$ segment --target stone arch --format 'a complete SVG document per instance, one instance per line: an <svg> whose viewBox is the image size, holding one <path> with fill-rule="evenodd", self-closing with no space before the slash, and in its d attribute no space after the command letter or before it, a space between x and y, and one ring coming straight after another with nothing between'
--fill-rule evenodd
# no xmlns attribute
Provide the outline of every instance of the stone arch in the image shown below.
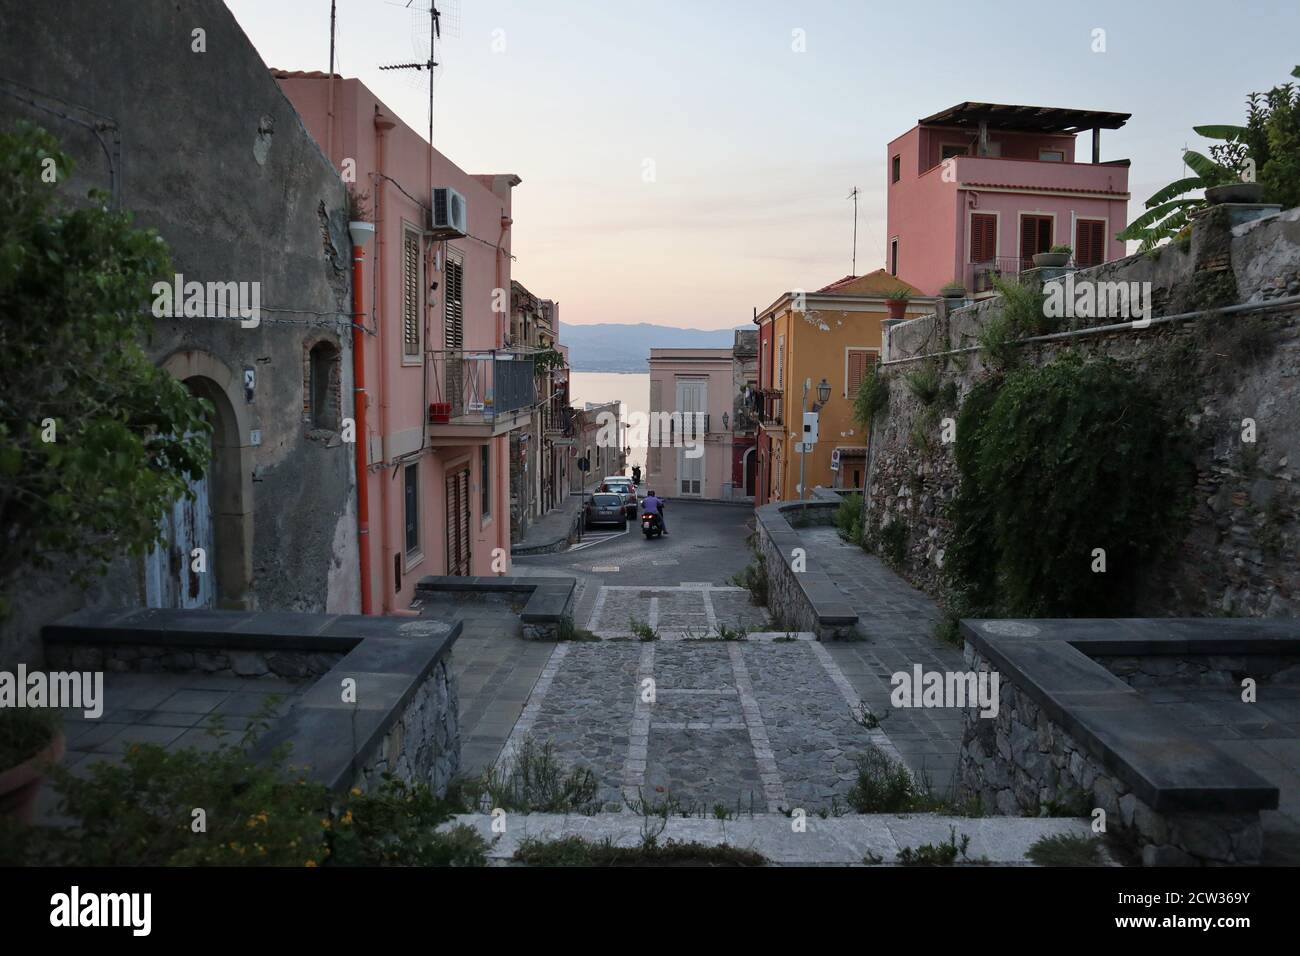
<svg viewBox="0 0 1300 956"><path fill-rule="evenodd" d="M253 523L253 472L250 418L240 378L218 358L202 350L182 350L172 354L161 364L162 368L187 386L194 394L211 402L215 410L212 436L213 458L209 473L215 559L210 564L216 575L217 607L232 609L251 609Z"/></svg>
<svg viewBox="0 0 1300 956"><path fill-rule="evenodd" d="M320 335L303 342L303 421L308 430L308 437L316 437L325 434L332 435L341 430L344 413L342 366L343 353L336 336Z"/></svg>

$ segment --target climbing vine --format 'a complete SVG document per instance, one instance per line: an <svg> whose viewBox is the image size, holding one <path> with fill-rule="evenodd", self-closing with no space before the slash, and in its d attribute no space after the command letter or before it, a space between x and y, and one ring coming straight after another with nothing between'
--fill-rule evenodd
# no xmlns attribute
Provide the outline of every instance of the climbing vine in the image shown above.
<svg viewBox="0 0 1300 956"><path fill-rule="evenodd" d="M1188 511L1193 470L1177 419L1142 379L1109 358L1088 361L1068 352L1047 366L1018 368L1001 379L988 379L974 386L958 417L955 459L962 481L952 505L953 535L945 564L950 610L963 616L1115 616L1131 612L1135 589L1149 563L1171 542Z"/></svg>

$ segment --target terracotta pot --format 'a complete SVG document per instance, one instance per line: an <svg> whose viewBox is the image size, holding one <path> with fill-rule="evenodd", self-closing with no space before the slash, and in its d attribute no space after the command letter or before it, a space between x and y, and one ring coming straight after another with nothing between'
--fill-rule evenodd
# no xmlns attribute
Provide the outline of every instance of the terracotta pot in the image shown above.
<svg viewBox="0 0 1300 956"><path fill-rule="evenodd" d="M908 299L887 299L886 302L890 318L900 320L904 318Z"/></svg>
<svg viewBox="0 0 1300 956"><path fill-rule="evenodd" d="M49 767L59 762L64 754L66 739L64 733L58 732L47 747L24 762L0 773L0 815L13 817L21 823L29 825L33 822L37 797Z"/></svg>

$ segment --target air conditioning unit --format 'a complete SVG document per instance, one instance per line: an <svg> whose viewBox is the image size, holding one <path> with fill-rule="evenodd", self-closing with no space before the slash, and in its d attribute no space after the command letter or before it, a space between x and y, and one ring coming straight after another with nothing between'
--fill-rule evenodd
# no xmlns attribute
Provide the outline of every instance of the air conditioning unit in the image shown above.
<svg viewBox="0 0 1300 956"><path fill-rule="evenodd" d="M455 190L447 187L433 188L432 203L432 232L449 238L467 235L467 208L465 198Z"/></svg>

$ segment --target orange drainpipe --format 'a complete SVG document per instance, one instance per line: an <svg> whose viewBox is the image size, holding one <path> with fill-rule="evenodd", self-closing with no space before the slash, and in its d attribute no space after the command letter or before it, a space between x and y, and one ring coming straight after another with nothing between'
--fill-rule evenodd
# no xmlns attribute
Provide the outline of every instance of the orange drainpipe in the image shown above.
<svg viewBox="0 0 1300 956"><path fill-rule="evenodd" d="M372 613L369 528L368 461L367 402L364 351L365 336L362 325L364 314L363 290L364 274L364 248L354 243L352 251L352 278L354 407L356 438L355 466L357 490L357 508L361 607L361 613L366 616Z"/></svg>
<svg viewBox="0 0 1300 956"><path fill-rule="evenodd" d="M388 383L386 377L387 365L383 331L386 314L386 280L382 270L386 263L384 255L384 233L386 226L386 204L384 200L386 191L385 166L385 134L397 124L377 109L373 120L376 134L377 168L379 176L375 184L376 258L374 267L376 271L378 307L375 322L376 344L379 361L379 429L382 442L387 433ZM383 588L381 607L384 614L392 613L394 584L392 556L389 552L389 487L391 476L385 472L380 479L380 501L381 517L379 522Z"/></svg>

